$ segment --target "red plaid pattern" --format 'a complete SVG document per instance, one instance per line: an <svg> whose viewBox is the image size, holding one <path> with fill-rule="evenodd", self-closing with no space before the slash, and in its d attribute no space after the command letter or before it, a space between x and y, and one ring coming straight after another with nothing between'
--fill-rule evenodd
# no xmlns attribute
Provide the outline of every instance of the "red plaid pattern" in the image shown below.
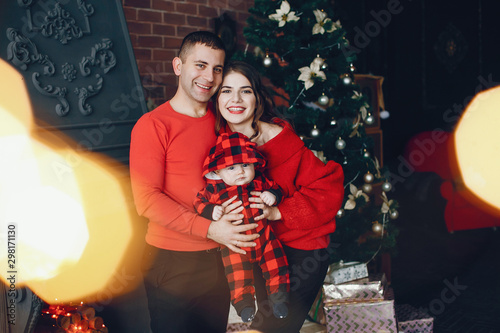
<svg viewBox="0 0 500 333"><path fill-rule="evenodd" d="M265 166L265 161L263 157L256 148L256 144L252 142L243 134L236 132L231 134L227 133L221 133L217 138L216 144L210 150L208 157L205 159L203 167L203 176L210 172L222 169L232 165L244 163L251 164L255 164L256 170Z"/></svg>
<svg viewBox="0 0 500 333"><path fill-rule="evenodd" d="M265 178L257 169L254 180L248 184L240 186L228 186L221 180L208 179L206 188L199 192L194 202L195 209L205 217L210 218L214 205L219 205L235 195L243 202L243 223L258 223L258 228L245 232L249 234L259 233L260 237L255 240L256 247L242 248L247 252L246 256L235 253L226 248L222 248L222 256L231 294L231 302L239 314L244 307L254 307L255 301L255 294L252 264L257 263L261 267L266 283L267 292L271 301L276 302L287 302L290 288L290 278L288 270L288 262L280 242L275 237L267 220L254 221L254 217L262 214L261 209L251 208L249 199L251 191L259 191L270 190L277 195L278 203L281 199L281 190L277 184ZM261 167L265 165L264 157L255 149L255 143L249 141L247 137L239 133L228 134L223 132L218 138L216 144L211 150L205 162L203 170L204 175L212 171L219 170L231 165L241 163L255 163Z"/></svg>
<svg viewBox="0 0 500 333"><path fill-rule="evenodd" d="M233 252L226 248L222 249L223 261L231 293L231 302L239 314L244 307L254 307L253 269L251 264L258 263L262 269L266 284L268 294L271 301L275 299L282 302L287 300L290 284L287 259L280 242L274 235L267 220L254 221L254 217L262 214L261 210L250 207L250 191L279 190L278 185L264 177L260 172L256 172L256 177L251 183L241 186L228 186L221 180L209 180L206 188L198 193L194 206L199 213L207 217L203 212L212 211L214 205L219 205L236 194L243 203L244 210L241 212L244 216L243 223L259 223L257 228L246 232L246 234L259 233L260 237L256 241L256 247L243 248L248 254L242 255ZM282 195L277 195L278 203Z"/></svg>
<svg viewBox="0 0 500 333"><path fill-rule="evenodd" d="M238 314L244 307L254 307L255 297L252 263L258 263L262 270L263 276L266 282L266 289L270 300L275 302L287 300L287 296L283 297L288 294L290 284L288 268L288 263L280 242L274 236L269 226L267 226L261 235L256 241L257 242L256 251L251 250L252 248L245 248L247 254L243 255L233 252L226 248L222 248L222 256L226 274L231 294L231 301Z"/></svg>

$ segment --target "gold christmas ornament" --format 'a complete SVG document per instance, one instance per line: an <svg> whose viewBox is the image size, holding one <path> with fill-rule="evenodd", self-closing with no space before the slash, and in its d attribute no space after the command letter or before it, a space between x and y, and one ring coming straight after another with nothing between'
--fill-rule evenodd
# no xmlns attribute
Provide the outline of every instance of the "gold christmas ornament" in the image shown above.
<svg viewBox="0 0 500 333"><path fill-rule="evenodd" d="M383 228L382 224L381 224L378 222L374 222L372 227L372 231L378 234L380 234L382 232Z"/></svg>
<svg viewBox="0 0 500 333"><path fill-rule="evenodd" d="M368 194L372 192L373 188L371 184L369 184L365 183L362 187L363 192L367 193Z"/></svg>

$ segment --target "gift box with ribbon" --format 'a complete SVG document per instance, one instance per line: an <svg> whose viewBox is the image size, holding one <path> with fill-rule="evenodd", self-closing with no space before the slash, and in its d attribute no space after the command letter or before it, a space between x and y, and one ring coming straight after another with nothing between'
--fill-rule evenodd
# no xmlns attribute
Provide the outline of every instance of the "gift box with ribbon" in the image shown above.
<svg viewBox="0 0 500 333"><path fill-rule="evenodd" d="M352 332L361 333L372 333L376 332L393 333L398 333L398 329L396 320L393 293L389 292L385 293L386 299L375 299L359 301L341 302L330 302L325 304L324 309L326 320L327 333L348 333Z"/></svg>
<svg viewBox="0 0 500 333"><path fill-rule="evenodd" d="M354 262L349 262L345 263L342 261L330 265L329 269L324 282L334 284L339 284L363 278L368 277L368 271L366 263Z"/></svg>
<svg viewBox="0 0 500 333"><path fill-rule="evenodd" d="M384 295L387 288L387 280L384 273L380 273L378 274L372 274L365 278L360 279L340 284L335 284L323 283L323 302L326 304L330 302L368 301L373 299L384 300Z"/></svg>

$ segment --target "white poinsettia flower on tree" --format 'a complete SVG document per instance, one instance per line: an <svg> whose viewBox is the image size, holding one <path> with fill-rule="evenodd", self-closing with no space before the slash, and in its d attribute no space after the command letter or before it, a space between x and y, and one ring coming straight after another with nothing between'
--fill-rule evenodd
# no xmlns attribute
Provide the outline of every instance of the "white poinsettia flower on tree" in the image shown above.
<svg viewBox="0 0 500 333"><path fill-rule="evenodd" d="M359 110L361 114L363 120L367 119L365 118L367 117L369 104L368 104L365 102L360 108ZM353 91L353 96L352 94L351 99L356 100L360 100L363 96L361 92L357 91Z"/></svg>
<svg viewBox="0 0 500 333"><path fill-rule="evenodd" d="M381 208L381 212L385 214L389 212L390 212L390 206L393 204L394 200L388 200L387 196L386 195L383 191L381 196L383 200L383 203Z"/></svg>
<svg viewBox="0 0 500 333"><path fill-rule="evenodd" d="M349 138L351 138L357 135L358 137L361 136L361 135L358 130L359 130L360 122L359 118L358 116L355 122L352 127L353 131L349 134Z"/></svg>
<svg viewBox="0 0 500 333"><path fill-rule="evenodd" d="M308 66L303 67L299 69L300 73L301 73L298 79L298 80L303 81L304 81L305 87L306 91L314 85L314 80L315 78L319 78L323 80L326 80L326 74L322 71L320 69L320 64L317 62L313 61L308 68Z"/></svg>
<svg viewBox="0 0 500 333"><path fill-rule="evenodd" d="M361 99L363 95L362 94L361 92L357 91L353 91L353 96L352 94L351 99L356 100L357 100Z"/></svg>
<svg viewBox="0 0 500 333"><path fill-rule="evenodd" d="M290 4L286 1L282 1L280 8L276 10L276 13L274 14L269 15L269 19L279 21L278 27L282 27L288 22L294 21L298 21L300 19L299 17L295 15L295 11L291 11L291 9Z"/></svg>
<svg viewBox="0 0 500 333"><path fill-rule="evenodd" d="M338 20L335 22L331 22L333 21L329 18L328 18L326 13L321 10L317 9L313 11L317 22L313 27L313 31L312 34L323 34L326 32L332 32L341 27L340 21ZM327 30L323 27L329 23L331 23L331 27Z"/></svg>
<svg viewBox="0 0 500 333"><path fill-rule="evenodd" d="M368 112L366 103L365 105L361 106L359 111L360 111L363 121L364 120L366 119Z"/></svg>
<svg viewBox="0 0 500 333"><path fill-rule="evenodd" d="M340 22L340 20L339 20L332 22L332 28L328 30L328 32L332 32L338 29L342 28L342 26Z"/></svg>
<svg viewBox="0 0 500 333"><path fill-rule="evenodd" d="M348 195L348 199L345 204L344 209L351 210L355 208L356 206L356 199L360 197L363 197L367 203L369 199L368 195L363 192L362 190L358 190L356 186L351 183L350 186L350 190L351 194Z"/></svg>

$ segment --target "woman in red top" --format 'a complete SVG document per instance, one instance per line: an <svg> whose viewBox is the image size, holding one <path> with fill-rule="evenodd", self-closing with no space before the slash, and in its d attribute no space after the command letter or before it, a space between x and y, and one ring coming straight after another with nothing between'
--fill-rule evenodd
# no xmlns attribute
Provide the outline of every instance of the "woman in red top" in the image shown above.
<svg viewBox="0 0 500 333"><path fill-rule="evenodd" d="M257 144L257 148L267 159L266 175L283 189L283 200L278 206L268 207L258 197L259 193L255 193L253 208L263 209L264 213L260 218L268 218L277 237L281 241L289 262L290 278L290 294L289 313L286 319L276 319L272 314L264 287L264 281L256 279L255 284L259 308L251 327L262 332L298 333L316 296L322 285L329 265L330 236L335 230L335 216L343 201L343 172L340 165L332 161L325 164L308 149L286 121L276 117L272 100L266 91L256 70L245 62L235 61L225 65L222 85L217 95L216 132L240 132ZM262 276L257 271L255 276ZM260 269L254 265L254 270Z"/></svg>

